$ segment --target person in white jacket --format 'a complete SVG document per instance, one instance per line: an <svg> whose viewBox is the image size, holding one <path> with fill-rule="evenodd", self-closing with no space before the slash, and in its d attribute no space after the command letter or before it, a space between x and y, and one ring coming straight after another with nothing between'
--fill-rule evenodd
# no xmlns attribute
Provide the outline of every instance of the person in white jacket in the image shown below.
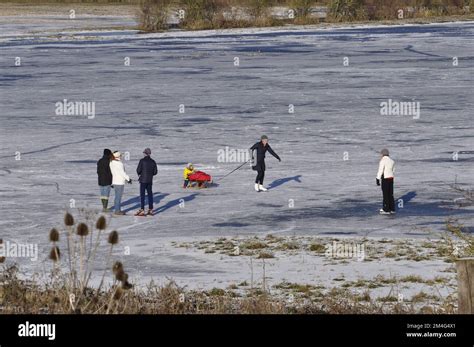
<svg viewBox="0 0 474 347"><path fill-rule="evenodd" d="M380 214L384 214L387 215L391 214L395 214L394 189L394 170L395 162L389 157L389 153L388 149L383 149L381 152L381 158L378 171L376 178L376 182L378 186L381 186L383 194L383 207L380 211Z"/></svg>
<svg viewBox="0 0 474 347"><path fill-rule="evenodd" d="M121 153L116 150L113 154L113 159L110 163L110 168L112 175L112 184L114 188L115 193L114 208L114 213L117 215L123 215L126 213L121 210L121 201L124 190L124 186L126 182L131 184L132 181L125 171L124 166L121 160Z"/></svg>

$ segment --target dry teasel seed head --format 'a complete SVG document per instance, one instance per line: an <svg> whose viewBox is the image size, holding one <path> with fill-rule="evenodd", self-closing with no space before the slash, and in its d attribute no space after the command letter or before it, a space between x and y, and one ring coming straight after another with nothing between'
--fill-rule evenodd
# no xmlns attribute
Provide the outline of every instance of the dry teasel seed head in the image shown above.
<svg viewBox="0 0 474 347"><path fill-rule="evenodd" d="M120 261L116 261L114 264L112 270L113 268L113 273L116 275L118 272L123 271L123 265Z"/></svg>
<svg viewBox="0 0 474 347"><path fill-rule="evenodd" d="M113 244L111 245L117 244L119 239L118 232L114 230L109 235L108 239L108 243Z"/></svg>
<svg viewBox="0 0 474 347"><path fill-rule="evenodd" d="M76 231L78 236L87 236L89 234L89 230L88 226L84 223L80 223L77 227Z"/></svg>
<svg viewBox="0 0 474 347"><path fill-rule="evenodd" d="M52 228L50 231L49 235L49 239L51 242L55 242L59 241L59 233L57 229L56 228Z"/></svg>
<svg viewBox="0 0 474 347"><path fill-rule="evenodd" d="M96 228L99 230L103 230L106 229L106 218L104 216L100 216L97 220L96 224Z"/></svg>
<svg viewBox="0 0 474 347"><path fill-rule="evenodd" d="M126 281L122 283L122 287L124 290L128 290L132 288L134 286L131 284L127 281Z"/></svg>
<svg viewBox="0 0 474 347"><path fill-rule="evenodd" d="M49 255L49 259L53 260L54 261L58 261L60 258L60 251L58 246L54 246L51 250Z"/></svg>
<svg viewBox="0 0 474 347"><path fill-rule="evenodd" d="M73 217L70 213L66 213L64 217L64 223L66 226L70 226L74 225L74 219Z"/></svg>

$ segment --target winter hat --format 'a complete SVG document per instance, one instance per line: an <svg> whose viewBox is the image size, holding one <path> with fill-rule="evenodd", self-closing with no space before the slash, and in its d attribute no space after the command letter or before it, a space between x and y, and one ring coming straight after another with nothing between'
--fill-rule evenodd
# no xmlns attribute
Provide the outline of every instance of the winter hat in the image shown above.
<svg viewBox="0 0 474 347"><path fill-rule="evenodd" d="M151 156L151 149L150 148L146 148L143 152L143 154L145 154L149 156L150 154Z"/></svg>
<svg viewBox="0 0 474 347"><path fill-rule="evenodd" d="M261 138L261 140L268 140L268 137L266 135L262 135Z"/></svg>
<svg viewBox="0 0 474 347"><path fill-rule="evenodd" d="M119 159L121 156L121 152L117 151L113 152L113 155L115 159Z"/></svg>
<svg viewBox="0 0 474 347"><path fill-rule="evenodd" d="M382 149L380 153L381 153L381 155L385 156L389 156L389 150L385 148L383 149Z"/></svg>
<svg viewBox="0 0 474 347"><path fill-rule="evenodd" d="M105 156L110 156L112 153L113 152L109 149L104 149L103 154Z"/></svg>
<svg viewBox="0 0 474 347"><path fill-rule="evenodd" d="M187 166L187 168L193 168L194 167L192 163L188 163Z"/></svg>

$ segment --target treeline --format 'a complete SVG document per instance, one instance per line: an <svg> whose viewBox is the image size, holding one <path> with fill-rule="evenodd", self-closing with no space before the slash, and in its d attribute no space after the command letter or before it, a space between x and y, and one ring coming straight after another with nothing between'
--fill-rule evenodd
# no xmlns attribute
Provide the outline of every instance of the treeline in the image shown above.
<svg viewBox="0 0 474 347"><path fill-rule="evenodd" d="M28 0L0 0L0 2L25 3L35 5L45 3L63 3L106 4L125 4L137 6L139 28L144 31L156 31L167 30L171 26L189 30L268 26L291 24L314 24L321 21L336 22L407 19L414 18L425 18L474 13L474 0L40 0L36 1Z"/></svg>
<svg viewBox="0 0 474 347"><path fill-rule="evenodd" d="M169 29L171 16L176 19L174 24L181 28L190 30L197 29L211 29L259 26L269 26L289 24L313 24L322 20L332 22L383 20L436 17L450 15L461 15L469 13L471 8L474 13L474 0L328 0L324 1L310 0L143 0L140 4L139 18L140 28L145 31L157 31ZM320 12L314 10L319 6L327 7L326 15L322 16ZM276 7L285 7L283 14L276 15L275 11Z"/></svg>

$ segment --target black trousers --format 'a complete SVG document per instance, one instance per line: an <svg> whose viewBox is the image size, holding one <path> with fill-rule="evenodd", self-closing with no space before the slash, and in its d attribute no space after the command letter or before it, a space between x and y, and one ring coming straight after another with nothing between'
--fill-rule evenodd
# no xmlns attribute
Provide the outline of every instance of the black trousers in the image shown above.
<svg viewBox="0 0 474 347"><path fill-rule="evenodd" d="M393 179L382 179L381 185L383 194L383 210L386 212L395 212L394 191L394 183Z"/></svg>
<svg viewBox="0 0 474 347"><path fill-rule="evenodd" d="M140 189L141 207L142 211L145 207L145 192L147 193L148 201L148 205L150 210L153 210L153 199L152 184L150 183L140 183Z"/></svg>
<svg viewBox="0 0 474 347"><path fill-rule="evenodd" d="M265 174L265 170L263 168L259 168L257 171L257 176L255 182L255 183L263 185L264 176Z"/></svg>

